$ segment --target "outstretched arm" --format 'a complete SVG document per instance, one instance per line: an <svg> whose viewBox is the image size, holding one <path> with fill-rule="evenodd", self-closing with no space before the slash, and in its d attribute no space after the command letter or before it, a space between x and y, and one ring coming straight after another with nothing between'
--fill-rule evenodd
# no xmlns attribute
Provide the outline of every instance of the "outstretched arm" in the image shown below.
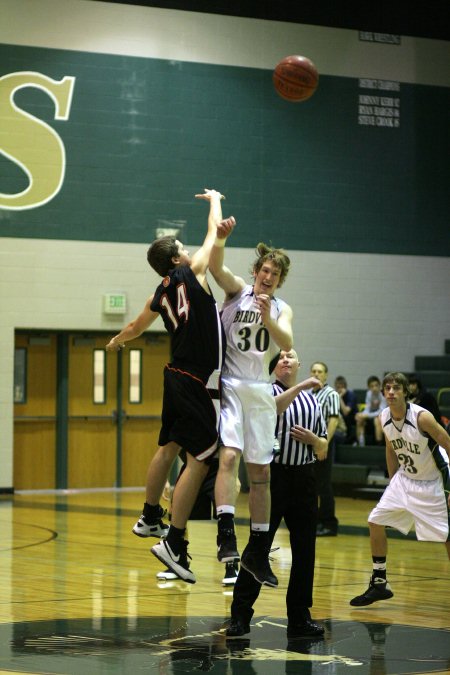
<svg viewBox="0 0 450 675"><path fill-rule="evenodd" d="M219 223L216 229L216 237L211 252L209 262L209 268L214 278L220 287L225 291L227 298L233 297L243 289L245 285L245 281L241 278L233 274L224 264L224 247L227 239L234 228L236 220L232 217Z"/></svg>
<svg viewBox="0 0 450 675"><path fill-rule="evenodd" d="M105 347L107 351L116 352L123 348L125 343L138 337L152 324L159 315L158 313L151 311L150 306L153 298L153 294L148 300L143 310L137 318L126 326L120 333L113 337Z"/></svg>
<svg viewBox="0 0 450 675"><path fill-rule="evenodd" d="M191 265L192 270L202 285L205 283L205 277L209 262L210 253L215 239L218 225L222 218L222 212L221 201L225 197L219 192L212 189L205 189L204 194L196 194L195 198L209 201L210 206L209 211L207 228L207 232L203 243L199 250L192 256Z"/></svg>
<svg viewBox="0 0 450 675"><path fill-rule="evenodd" d="M276 407L276 411L278 415L285 411L296 397L300 391L301 391L315 387L323 388L323 385L317 378L311 377L299 383L298 383L281 393L275 396Z"/></svg>

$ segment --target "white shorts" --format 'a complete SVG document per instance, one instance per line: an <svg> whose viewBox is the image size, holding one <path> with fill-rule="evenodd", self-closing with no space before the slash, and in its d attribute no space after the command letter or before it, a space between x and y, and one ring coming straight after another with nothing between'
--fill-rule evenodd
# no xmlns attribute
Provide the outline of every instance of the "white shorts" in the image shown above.
<svg viewBox="0 0 450 675"><path fill-rule="evenodd" d="M222 445L240 450L245 462L264 465L272 462L275 436L276 418L276 406L271 383L243 381L229 376L222 378L222 400L220 433Z"/></svg>
<svg viewBox="0 0 450 675"><path fill-rule="evenodd" d="M434 480L412 480L401 471L396 471L379 502L371 512L368 519L369 522L380 525L391 526L406 535L415 524L417 540L427 541L446 542L449 534L449 515L441 477Z"/></svg>

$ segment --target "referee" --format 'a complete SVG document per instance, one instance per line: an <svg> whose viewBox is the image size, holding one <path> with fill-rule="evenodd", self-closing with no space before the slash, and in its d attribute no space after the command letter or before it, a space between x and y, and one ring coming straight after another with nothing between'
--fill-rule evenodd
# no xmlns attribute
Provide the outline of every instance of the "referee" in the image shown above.
<svg viewBox="0 0 450 675"><path fill-rule="evenodd" d="M336 536L338 532L338 520L335 514L335 502L332 483L332 468L334 457L334 434L338 424L340 408L340 396L331 386L327 384L328 368L324 362L316 362L311 365L310 375L320 380L321 387L314 387L312 392L321 406L322 412L327 426L328 452L326 460L316 467L317 489L319 497L319 506L317 532L317 536Z"/></svg>
<svg viewBox="0 0 450 675"><path fill-rule="evenodd" d="M275 370L276 382L272 385L277 401L277 412L284 411L277 417L276 437L278 441L271 467L271 510L269 538L271 544L283 517L290 534L292 561L289 583L286 596L288 625L287 638L310 636L321 637L325 629L311 619L310 608L313 604L312 597L314 573L317 512L317 496L314 465L317 459L324 460L327 454L326 425L316 398L303 390L320 384L319 380L311 378L295 386L299 362L295 350L287 352L282 351ZM231 618L226 631L227 637L237 637L250 632L250 621L253 615L253 605L259 594L261 586L248 572L241 567L234 590L231 608Z"/></svg>

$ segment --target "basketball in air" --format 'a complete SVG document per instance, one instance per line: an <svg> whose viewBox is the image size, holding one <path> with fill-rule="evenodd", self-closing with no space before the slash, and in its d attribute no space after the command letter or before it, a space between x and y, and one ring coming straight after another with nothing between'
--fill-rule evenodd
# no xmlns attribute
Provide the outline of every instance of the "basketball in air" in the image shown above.
<svg viewBox="0 0 450 675"><path fill-rule="evenodd" d="M309 58L298 55L292 55L284 58L277 64L273 72L273 81L275 89L280 96L287 101L296 102L304 101L310 98L314 93L318 85L319 77L317 69L313 62Z"/></svg>

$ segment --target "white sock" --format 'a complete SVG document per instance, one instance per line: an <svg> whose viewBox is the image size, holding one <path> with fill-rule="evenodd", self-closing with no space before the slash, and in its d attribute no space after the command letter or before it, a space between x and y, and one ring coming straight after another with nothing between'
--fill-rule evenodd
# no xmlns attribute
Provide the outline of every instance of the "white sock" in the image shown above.
<svg viewBox="0 0 450 675"><path fill-rule="evenodd" d="M252 522L251 526L251 530L257 532L268 532L269 530L270 524L268 523L263 523L261 524Z"/></svg>

